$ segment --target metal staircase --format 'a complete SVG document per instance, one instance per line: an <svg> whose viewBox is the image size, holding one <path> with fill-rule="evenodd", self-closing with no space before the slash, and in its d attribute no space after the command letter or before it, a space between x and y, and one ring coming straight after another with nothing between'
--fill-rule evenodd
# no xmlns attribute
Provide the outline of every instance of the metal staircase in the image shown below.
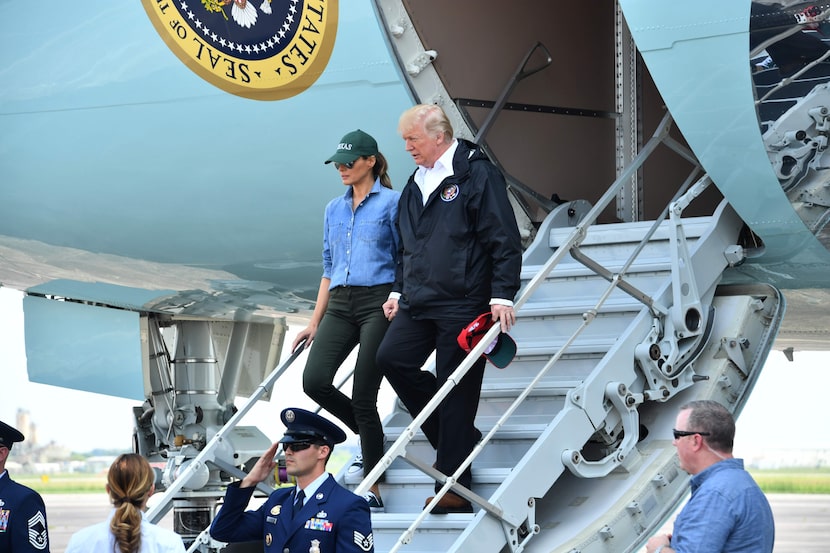
<svg viewBox="0 0 830 553"><path fill-rule="evenodd" d="M335 476L360 495L383 475L381 490L386 510L372 515L375 552L405 551L614 553L636 551L668 518L686 494L688 477L678 466L670 434L678 407L690 399L716 399L738 415L753 386L783 318L783 299L776 289L765 284L720 286L723 273L747 256L738 243L743 224L725 200L709 217L682 218L683 211L711 183L706 175L692 184L696 171L687 179L659 219L649 222L596 224L596 219L659 143L693 160L668 134L671 120L667 116L652 138L594 206L582 200L564 203L549 213L523 257L522 288L515 303L518 320L511 333L519 347L515 360L505 369L486 367L476 423L483 437L454 475L443 475L431 466L436 456L419 427L467 371L500 329L493 326L421 413L413 418L400 404L384 422L386 438L393 441L381 462L360 482L346 480L347 467ZM244 414L274 383L298 355L299 350L264 380L254 395L195 456L182 464L162 500L146 514L155 523L183 490L190 500L201 492L206 506L222 490L186 491L208 469L240 478L244 475L233 445L251 441L245 430L234 428ZM474 503L475 514L433 515L423 501L429 496L441 497L451 489ZM206 529L194 538L189 550L221 550L225 545L211 540ZM472 489L455 484L459 474L472 464ZM435 495L434 482L443 486ZM261 483L263 495L271 489Z"/></svg>
<svg viewBox="0 0 830 553"><path fill-rule="evenodd" d="M436 481L445 482L444 491L454 484L454 475L441 475L431 468L434 452L417 426L429 413L422 413L415 422L401 406L384 421L387 438L395 441L384 460L388 465L381 488L387 512L372 515L376 551L493 551L630 551L667 517L685 492L686 475L676 468L670 439L674 413L685 398L716 398L738 411L768 351L784 308L774 288L717 289L724 269L744 258L736 244L742 223L725 201L711 217L680 219L682 210L709 182L704 178L674 204L667 221L583 226L599 209L580 201L564 204L551 213L523 258L523 288L517 303L518 321L511 334L519 346L515 361L504 370L487 365L476 423L485 436L473 453L473 489L454 488L478 507L475 514L432 515L421 510ZM378 466L356 489L362 493L384 469ZM475 348L459 371L464 372L481 352Z"/></svg>

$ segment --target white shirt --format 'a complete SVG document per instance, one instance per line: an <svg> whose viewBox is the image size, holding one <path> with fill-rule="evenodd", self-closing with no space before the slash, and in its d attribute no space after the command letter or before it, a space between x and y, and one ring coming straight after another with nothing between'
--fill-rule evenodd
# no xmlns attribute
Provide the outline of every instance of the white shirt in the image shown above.
<svg viewBox="0 0 830 553"><path fill-rule="evenodd" d="M452 161L459 142L455 138L449 147L434 164L432 168L428 168L420 165L414 176L414 180L421 191L423 204L425 205L430 195L441 183L446 178L454 174Z"/></svg>
<svg viewBox="0 0 830 553"><path fill-rule="evenodd" d="M110 529L110 522L114 512L114 508L107 520L84 528L72 535L64 553L114 553L115 549L115 539ZM141 533L141 544L138 553L184 553L185 549L181 537L174 532L151 523L144 518L142 512Z"/></svg>

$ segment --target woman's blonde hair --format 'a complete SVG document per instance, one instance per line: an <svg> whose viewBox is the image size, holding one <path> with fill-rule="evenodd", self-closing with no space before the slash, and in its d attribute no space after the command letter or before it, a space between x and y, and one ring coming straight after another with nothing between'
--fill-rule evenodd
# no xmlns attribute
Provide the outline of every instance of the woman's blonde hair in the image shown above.
<svg viewBox="0 0 830 553"><path fill-rule="evenodd" d="M114 461L109 470L107 481L108 490L115 512L110 524L110 528L115 538L117 549L121 553L135 553L139 551L141 544L141 528L142 516L141 509L144 505L154 484L155 476L153 469L145 458L137 454L123 454Z"/></svg>

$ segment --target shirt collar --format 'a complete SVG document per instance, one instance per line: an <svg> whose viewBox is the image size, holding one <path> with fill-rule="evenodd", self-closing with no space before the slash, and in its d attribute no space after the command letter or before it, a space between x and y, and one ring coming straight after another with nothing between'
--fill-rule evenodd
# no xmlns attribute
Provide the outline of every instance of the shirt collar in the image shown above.
<svg viewBox="0 0 830 553"><path fill-rule="evenodd" d="M379 177L375 179L372 187L367 195L367 197L371 195L380 191L381 186ZM344 200L352 201L353 197L353 186L348 186L343 196Z"/></svg>
<svg viewBox="0 0 830 553"><path fill-rule="evenodd" d="M321 475L304 488L303 489L306 499L307 500L311 498L317 490L329 476L329 473L324 471Z"/></svg>
<svg viewBox="0 0 830 553"><path fill-rule="evenodd" d="M433 169L437 169L448 170L450 174L453 174L453 158L458 146L458 140L453 138L452 142L448 148L439 158L434 164Z"/></svg>

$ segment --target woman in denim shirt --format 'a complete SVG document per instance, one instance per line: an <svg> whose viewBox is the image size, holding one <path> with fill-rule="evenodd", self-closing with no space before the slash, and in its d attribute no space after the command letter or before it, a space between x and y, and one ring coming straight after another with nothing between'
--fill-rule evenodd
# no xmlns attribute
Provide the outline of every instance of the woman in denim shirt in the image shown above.
<svg viewBox="0 0 830 553"><path fill-rule="evenodd" d="M392 190L385 159L371 136L358 129L342 137L335 154L324 163L333 163L347 189L345 194L330 201L325 210L323 248L323 272L315 308L308 326L299 333L293 344L292 350L304 339L315 344L309 353L303 377L304 392L360 436L362 455L352 468L368 473L382 457L384 437L377 406L378 391L383 377L375 362L375 354L389 324L381 309L391 290L395 275L396 257L400 241L396 226L399 192ZM333 386L334 375L357 344L360 344L354 374L351 399ZM384 506L376 483L365 497L372 511L382 511Z"/></svg>

